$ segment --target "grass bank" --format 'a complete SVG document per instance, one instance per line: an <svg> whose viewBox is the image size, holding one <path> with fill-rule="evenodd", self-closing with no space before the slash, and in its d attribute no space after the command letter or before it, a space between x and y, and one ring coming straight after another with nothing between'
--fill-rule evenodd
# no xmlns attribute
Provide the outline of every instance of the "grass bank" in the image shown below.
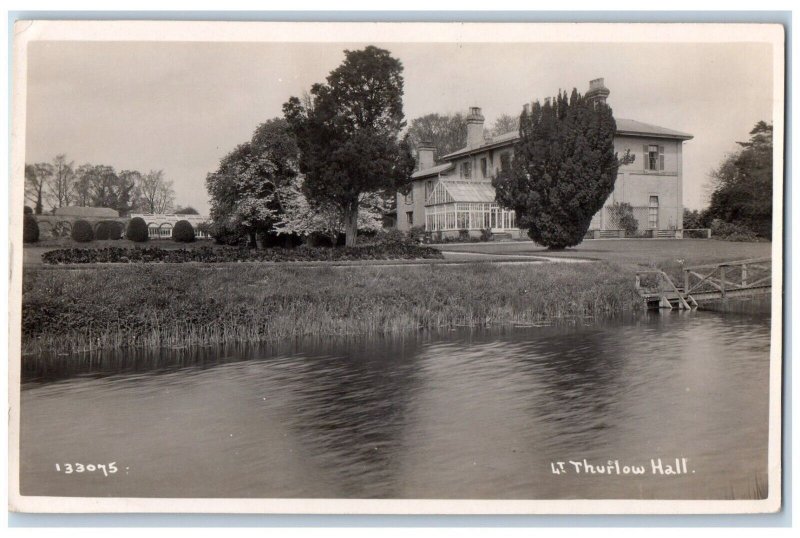
<svg viewBox="0 0 800 538"><path fill-rule="evenodd" d="M174 347L241 342L273 341L309 335L387 334L423 328L496 324L529 324L567 317L611 315L643 308L634 288L632 269L605 262L589 264L498 265L482 264L393 267L367 266L346 268L248 264L220 266L158 264L133 266L96 266L89 268L52 270L26 267L23 280L23 354L36 354L44 352L64 353L130 347Z"/></svg>

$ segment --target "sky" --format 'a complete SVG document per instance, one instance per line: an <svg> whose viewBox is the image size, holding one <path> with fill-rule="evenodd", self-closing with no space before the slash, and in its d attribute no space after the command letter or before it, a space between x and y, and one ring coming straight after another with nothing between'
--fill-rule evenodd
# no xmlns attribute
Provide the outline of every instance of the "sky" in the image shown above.
<svg viewBox="0 0 800 538"><path fill-rule="evenodd" d="M209 206L204 177L217 168L220 159L237 145L249 140L258 124L282 114L282 104L320 82L343 61L345 49L353 50L372 44L388 49L404 66L404 109L407 121L429 113L466 112L470 106L481 106L488 128L500 114L518 115L524 103L555 94L560 89L586 91L590 79L603 77L611 93L607 101L617 116L691 133L695 138L683 144L684 206L694 209L706 206L708 175L747 135L757 120L772 121L772 50L769 44L752 43L596 44L522 43L240 43L162 42L37 42L29 44L26 144L26 163L48 161L62 152L77 166L86 162L145 172L160 169L174 182L177 205L191 205L206 215Z"/></svg>

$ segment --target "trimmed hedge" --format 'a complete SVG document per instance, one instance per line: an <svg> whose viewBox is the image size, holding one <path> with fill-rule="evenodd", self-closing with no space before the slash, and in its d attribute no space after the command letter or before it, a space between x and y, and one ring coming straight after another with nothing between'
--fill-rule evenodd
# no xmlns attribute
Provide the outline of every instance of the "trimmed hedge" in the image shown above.
<svg viewBox="0 0 800 538"><path fill-rule="evenodd" d="M24 214L23 227L23 239L24 243L33 243L38 242L40 233L38 223L32 214Z"/></svg>
<svg viewBox="0 0 800 538"><path fill-rule="evenodd" d="M111 247L100 249L82 249L78 248L53 250L42 254L42 260L47 264L116 263L173 263L196 262L214 263L227 262L298 262L321 261L418 259L440 259L444 257L439 250L421 245L406 243L378 244L360 245L353 247L317 248L302 246L294 249L276 248L260 250L224 247L220 248L204 247L189 249L164 249L156 247L136 248Z"/></svg>
<svg viewBox="0 0 800 538"><path fill-rule="evenodd" d="M109 222L105 221L102 221L97 224L95 231L95 239L100 240L106 240L110 238L110 229Z"/></svg>
<svg viewBox="0 0 800 538"><path fill-rule="evenodd" d="M141 217L134 217L129 221L126 233L127 240L128 239L135 242L144 242L148 240L149 236L147 224Z"/></svg>
<svg viewBox="0 0 800 538"><path fill-rule="evenodd" d="M121 222L115 221L108 221L109 227L109 239L114 240L118 240L122 239L122 237L124 230L124 226Z"/></svg>
<svg viewBox="0 0 800 538"><path fill-rule="evenodd" d="M179 220L174 226L172 232L172 239L177 242L191 243L195 241L195 234L194 229L188 221L184 220Z"/></svg>
<svg viewBox="0 0 800 538"><path fill-rule="evenodd" d="M74 241L82 243L91 242L94 238L94 232L90 223L85 220L78 220L72 224L72 229L71 236Z"/></svg>

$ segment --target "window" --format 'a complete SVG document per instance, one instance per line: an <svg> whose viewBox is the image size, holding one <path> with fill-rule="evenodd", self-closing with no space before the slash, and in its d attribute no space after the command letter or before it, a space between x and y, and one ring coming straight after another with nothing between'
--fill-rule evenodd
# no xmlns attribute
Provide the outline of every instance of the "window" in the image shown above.
<svg viewBox="0 0 800 538"><path fill-rule="evenodd" d="M461 174L464 179L471 179L471 162L465 162L461 164L461 170L462 174Z"/></svg>
<svg viewBox="0 0 800 538"><path fill-rule="evenodd" d="M664 146L654 145L646 145L643 147L644 153L644 164L645 170L654 171L664 171Z"/></svg>
<svg viewBox="0 0 800 538"><path fill-rule="evenodd" d="M649 200L648 215L648 227L651 229L658 229L658 217L659 203L658 196L650 196Z"/></svg>
<svg viewBox="0 0 800 538"><path fill-rule="evenodd" d="M410 212L406 212L407 223L409 226L413 226L413 211L408 211Z"/></svg>
<svg viewBox="0 0 800 538"><path fill-rule="evenodd" d="M482 179L487 177L487 159L485 158L480 159L481 175Z"/></svg>
<svg viewBox="0 0 800 538"><path fill-rule="evenodd" d="M500 154L501 171L506 171L510 170L510 161L511 157L510 153L506 152Z"/></svg>

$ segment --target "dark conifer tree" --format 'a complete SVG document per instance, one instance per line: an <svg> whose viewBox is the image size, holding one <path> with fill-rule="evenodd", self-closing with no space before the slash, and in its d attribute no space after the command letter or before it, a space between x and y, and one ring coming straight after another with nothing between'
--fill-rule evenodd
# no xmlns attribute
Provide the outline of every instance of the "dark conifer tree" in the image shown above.
<svg viewBox="0 0 800 538"><path fill-rule="evenodd" d="M515 211L520 228L527 229L529 235L535 242L553 249L561 249L579 244L587 233L592 218L603 206L613 189L619 165L633 161L629 152L620 160L614 150L614 138L616 127L611 108L602 101L588 100L574 89L570 95L561 91L556 98L545 100L544 105L535 102L530 111L524 110L520 117L520 138L516 145L511 168L494 179L497 201L504 207Z"/></svg>

